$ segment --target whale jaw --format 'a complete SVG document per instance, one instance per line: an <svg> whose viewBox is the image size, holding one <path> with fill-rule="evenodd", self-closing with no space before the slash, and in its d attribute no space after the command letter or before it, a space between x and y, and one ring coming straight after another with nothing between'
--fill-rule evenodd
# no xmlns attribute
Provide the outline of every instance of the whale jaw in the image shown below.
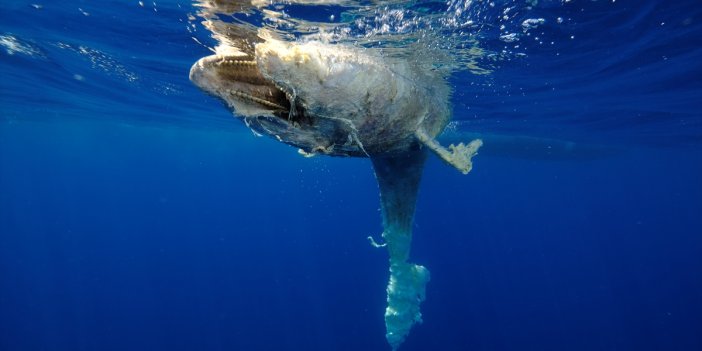
<svg viewBox="0 0 702 351"><path fill-rule="evenodd" d="M222 100L237 118L241 118L251 130L258 135L267 135L279 141L298 148L304 155L323 154L334 156L348 156L363 157L367 155L356 135L352 123L338 119L322 118L307 110L306 105L299 95L292 93L294 87L287 88L262 73L260 64L253 56L239 55L212 55L199 59L191 68L189 77L194 84L204 91Z"/></svg>
<svg viewBox="0 0 702 351"><path fill-rule="evenodd" d="M212 55L200 59L191 67L189 79L200 88L210 94L221 99L241 117L257 117L266 116L275 117L292 122L300 123L304 118L304 112L293 103L294 97L278 86L272 81L265 78L261 73L255 60L247 56L236 56Z"/></svg>

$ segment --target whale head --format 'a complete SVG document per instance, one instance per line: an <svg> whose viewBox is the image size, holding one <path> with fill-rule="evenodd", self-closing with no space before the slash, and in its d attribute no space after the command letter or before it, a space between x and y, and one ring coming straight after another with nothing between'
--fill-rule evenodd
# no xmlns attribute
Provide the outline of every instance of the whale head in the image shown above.
<svg viewBox="0 0 702 351"><path fill-rule="evenodd" d="M282 89L276 86L274 82L262 75L253 57L240 55L212 55L201 58L190 69L190 80L203 90L223 100L238 116L243 118L265 116L276 117L288 119L291 109L291 97L287 96Z"/></svg>
<svg viewBox="0 0 702 351"><path fill-rule="evenodd" d="M416 145L414 133L420 125L429 123L438 127L428 129L440 129L448 118L445 100L447 92L437 98L436 92L423 89L415 70L407 64L384 60L361 49L340 45L331 45L318 42L292 43L269 39L255 45L254 51L248 54L206 56L191 67L190 79L203 90L223 100L231 110L256 132L274 137L282 142L293 145L308 153L353 156L369 156L403 151Z"/></svg>

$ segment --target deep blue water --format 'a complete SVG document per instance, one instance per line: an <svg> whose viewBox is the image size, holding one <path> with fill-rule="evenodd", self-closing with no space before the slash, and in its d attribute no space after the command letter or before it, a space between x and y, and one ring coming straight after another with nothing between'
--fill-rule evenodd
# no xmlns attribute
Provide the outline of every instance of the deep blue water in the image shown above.
<svg viewBox="0 0 702 351"><path fill-rule="evenodd" d="M383 320L388 265L385 251L371 248L365 237L381 233L377 186L367 159L301 158L293 148L252 134L215 100L191 85L186 76L191 63L210 52L191 38L212 45L206 30L186 17L195 12L189 2L161 1L141 7L136 1L71 1L59 2L4 1L0 8L0 196L0 350L387 350ZM519 58L481 62L495 71L483 77L460 71L452 77L455 126L445 136L450 139L476 132L485 135L485 146L467 177L431 158L425 171L416 217L412 261L426 265L433 273L422 308L425 322L413 329L402 350L702 350L702 8L697 1L583 1L543 1L523 18L546 18L538 33L544 42L522 38ZM486 24L481 30L483 47L497 52L505 46ZM485 24L497 16L485 9Z"/></svg>

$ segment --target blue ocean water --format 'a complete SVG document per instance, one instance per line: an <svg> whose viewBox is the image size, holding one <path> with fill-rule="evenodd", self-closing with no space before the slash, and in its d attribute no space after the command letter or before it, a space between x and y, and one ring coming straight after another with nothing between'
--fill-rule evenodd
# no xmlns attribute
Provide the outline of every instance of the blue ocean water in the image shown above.
<svg viewBox="0 0 702 351"><path fill-rule="evenodd" d="M4 1L0 8L0 350L386 350L384 319L387 254L368 245L366 237L382 232L376 181L368 159L300 158L295 149L254 135L215 99L202 93L188 81L188 69L215 44L187 1ZM702 350L702 8L697 1L571 1L539 1L506 23L518 28L525 19L543 18L546 22L515 43L500 37L500 18L509 2L484 3L475 20L481 24L476 34L482 48L495 54L478 62L492 73L456 72L452 77L454 122L443 138L463 140L478 132L486 141L470 175L464 176L431 157L424 174L415 221L412 260L426 265L433 273L422 308L424 323L414 327L402 350ZM309 8L290 8L308 16L335 14L337 7ZM419 2L440 12L450 6L442 2Z"/></svg>

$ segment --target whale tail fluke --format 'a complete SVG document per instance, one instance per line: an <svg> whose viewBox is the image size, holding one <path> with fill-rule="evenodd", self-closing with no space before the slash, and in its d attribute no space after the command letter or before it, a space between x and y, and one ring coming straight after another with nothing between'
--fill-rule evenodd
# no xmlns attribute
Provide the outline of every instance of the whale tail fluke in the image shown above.
<svg viewBox="0 0 702 351"><path fill-rule="evenodd" d="M380 245L371 240L375 247L384 247L388 250L390 265L390 276L387 288L387 305L385 313L386 338L393 350L397 349L405 339L413 325L422 321L420 309L420 304L425 298L425 288L429 278L429 272L425 267L408 262L411 245L413 220L417 195L424 163L427 152L418 148L409 152L392 156L371 158L380 190L384 230L382 236L385 244Z"/></svg>

